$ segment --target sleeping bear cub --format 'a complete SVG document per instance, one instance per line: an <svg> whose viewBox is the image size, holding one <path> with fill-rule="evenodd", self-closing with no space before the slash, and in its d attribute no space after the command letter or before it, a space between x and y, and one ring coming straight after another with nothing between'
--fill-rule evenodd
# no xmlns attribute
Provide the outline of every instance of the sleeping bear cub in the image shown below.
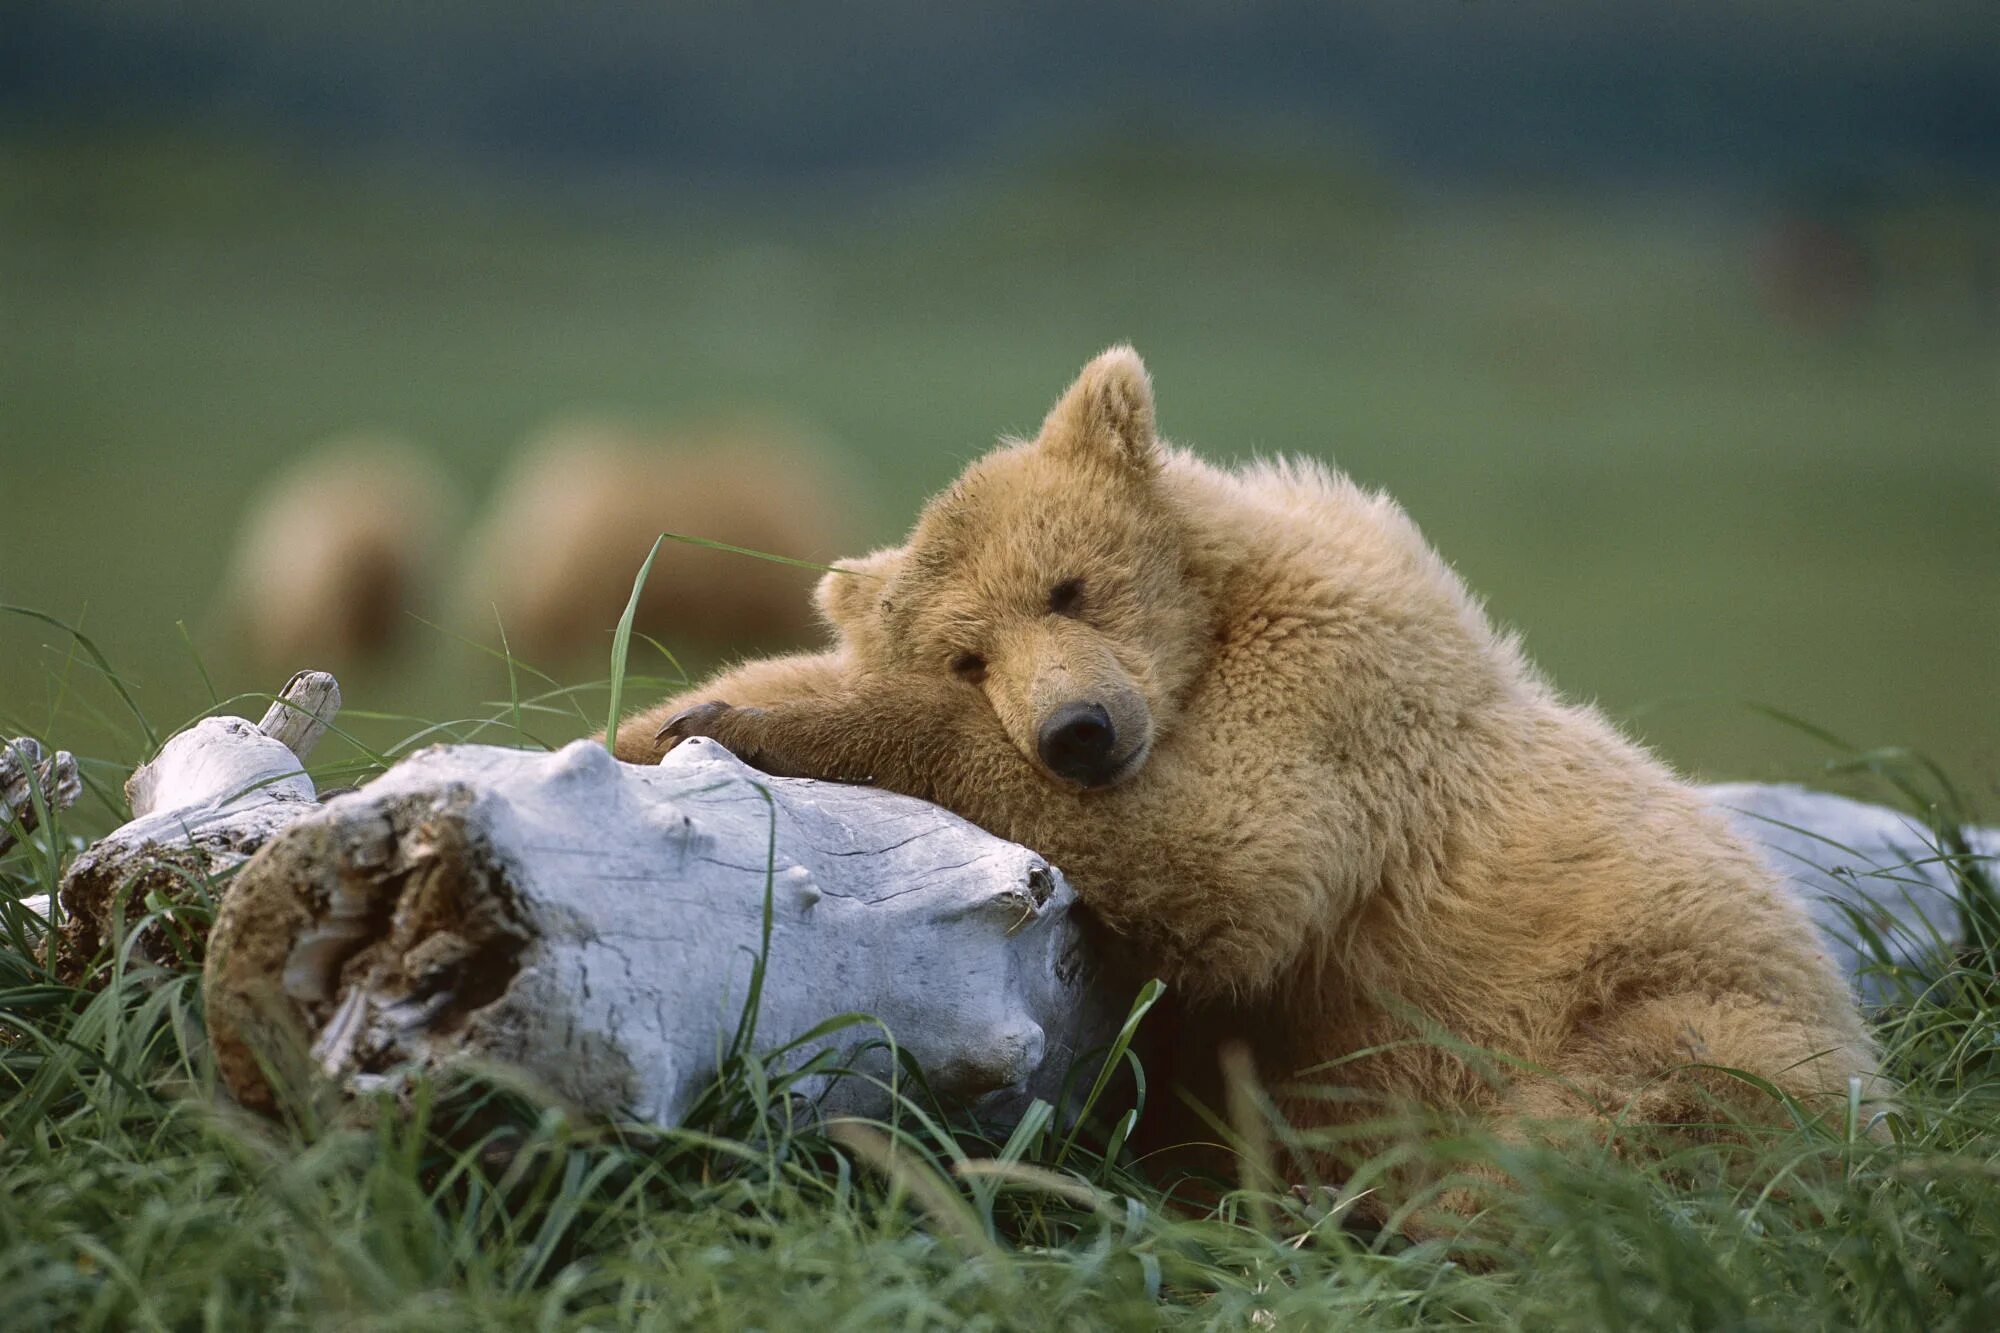
<svg viewBox="0 0 2000 1333"><path fill-rule="evenodd" d="M1757 856L1677 777L1593 710L1560 699L1394 503L1313 462L1276 461L1225 471L1159 440L1148 374L1132 349L1117 346L1087 365L1031 441L1003 442L925 508L909 538L825 576L817 598L836 640L827 651L746 663L620 727L619 757L650 763L686 736L710 736L766 772L877 785L937 802L1061 865L1088 906L1196 1010L1246 1042L1274 1084L1338 1083L1345 1095L1281 1098L1295 1123L1330 1127L1410 1104L1492 1118L1500 1130L1591 1115L1691 1124L1779 1113L1768 1095L1715 1067L1751 1072L1817 1109L1845 1101L1851 1077L1872 1084L1875 1055L1852 998L1804 915ZM1503 1080L1428 1035L1440 1032L1506 1057Z"/></svg>

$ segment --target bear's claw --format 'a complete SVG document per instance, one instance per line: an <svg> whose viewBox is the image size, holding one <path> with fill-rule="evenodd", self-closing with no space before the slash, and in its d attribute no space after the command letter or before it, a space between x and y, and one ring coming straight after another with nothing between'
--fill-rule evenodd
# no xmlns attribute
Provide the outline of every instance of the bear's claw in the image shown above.
<svg viewBox="0 0 2000 1333"><path fill-rule="evenodd" d="M667 720L656 733L655 740L671 738L676 740L685 739L693 735L705 734L703 728L721 715L732 711L732 705L721 701L708 701L679 711Z"/></svg>

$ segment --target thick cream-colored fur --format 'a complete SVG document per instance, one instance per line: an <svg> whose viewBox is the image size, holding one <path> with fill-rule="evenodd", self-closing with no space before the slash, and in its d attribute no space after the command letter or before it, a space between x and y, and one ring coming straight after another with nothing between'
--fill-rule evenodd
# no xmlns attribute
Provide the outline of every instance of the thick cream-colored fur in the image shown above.
<svg viewBox="0 0 2000 1333"><path fill-rule="evenodd" d="M769 771L876 784L934 800L1052 857L1095 911L1218 1027L1249 1042L1273 1084L1340 1083L1362 1097L1289 1103L1299 1121L1328 1123L1407 1104L1530 1120L1600 1113L1689 1122L1713 1119L1717 1100L1768 1116L1768 1100L1704 1065L1744 1069L1817 1106L1830 1106L1875 1069L1870 1041L1844 983L1770 872L1675 775L1590 709L1560 699L1392 501L1312 462L1270 462L1224 471L1155 439L1148 377L1134 352L1117 347L1088 365L1032 442L1004 443L926 508L909 540L826 578L819 598L837 639L826 652L747 663L620 726L621 757L652 761L685 734L708 734ZM1142 746L1137 769L1115 785L1086 791L1056 780L1036 759L1035 728L1054 701L1132 693L1120 743ZM1511 1058L1500 1079L1427 1037L1440 1032ZM1067 615L1050 611L1050 588L1080 578L1082 597Z"/></svg>

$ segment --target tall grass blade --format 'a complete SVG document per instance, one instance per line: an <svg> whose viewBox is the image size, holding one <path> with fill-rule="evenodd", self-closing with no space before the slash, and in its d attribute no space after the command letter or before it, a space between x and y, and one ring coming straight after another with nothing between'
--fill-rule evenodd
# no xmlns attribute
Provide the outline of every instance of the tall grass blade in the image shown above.
<svg viewBox="0 0 2000 1333"><path fill-rule="evenodd" d="M604 745L615 756L628 652L640 598L654 561L665 538L663 534L657 537L636 576L630 596L614 634L611 662L610 689Z"/></svg>

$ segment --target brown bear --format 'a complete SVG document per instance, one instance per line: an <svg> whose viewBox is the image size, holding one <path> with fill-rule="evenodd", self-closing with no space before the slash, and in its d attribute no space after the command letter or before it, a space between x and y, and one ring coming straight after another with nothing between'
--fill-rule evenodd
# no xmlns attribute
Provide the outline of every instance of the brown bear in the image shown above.
<svg viewBox="0 0 2000 1333"><path fill-rule="evenodd" d="M1718 1100L1764 1118L1777 1114L1767 1095L1714 1067L1748 1071L1814 1107L1830 1107L1876 1073L1871 1042L1845 984L1774 873L1677 777L1593 710L1561 700L1394 503L1313 462L1272 461L1224 471L1156 438L1150 380L1136 353L1118 346L1089 364L1030 441L1004 442L926 507L909 538L822 579L818 601L837 638L828 651L747 663L620 726L619 756L651 762L685 736L708 735L766 771L877 785L930 799L1044 853L1067 872L1084 901L1190 1001L1247 1042L1278 1085L1341 1084L1345 1094L1287 1099L1294 1120L1329 1127L1411 1104L1490 1118L1501 1131L1595 1113L1690 1124L1715 1120ZM1502 1056L1503 1079L1435 1035L1438 1031Z"/></svg>
<svg viewBox="0 0 2000 1333"><path fill-rule="evenodd" d="M669 436L608 421L577 419L555 425L529 442L510 469L469 546L458 599L466 626L491 632L496 613L512 650L531 660L562 664L606 653L637 574L657 536L666 531L809 561L828 561L849 543L858 527L841 457L809 434L774 421L735 420L688 428ZM670 540L662 545L641 595L634 622L638 631L699 654L744 647L783 648L810 642L815 628L809 596L814 571Z"/></svg>
<svg viewBox="0 0 2000 1333"><path fill-rule="evenodd" d="M392 436L354 435L326 440L268 483L247 510L218 599L218 618L225 632L263 671L372 666L391 656L421 627L414 615L434 614L445 544L457 517L458 495L444 471L425 451Z"/></svg>

